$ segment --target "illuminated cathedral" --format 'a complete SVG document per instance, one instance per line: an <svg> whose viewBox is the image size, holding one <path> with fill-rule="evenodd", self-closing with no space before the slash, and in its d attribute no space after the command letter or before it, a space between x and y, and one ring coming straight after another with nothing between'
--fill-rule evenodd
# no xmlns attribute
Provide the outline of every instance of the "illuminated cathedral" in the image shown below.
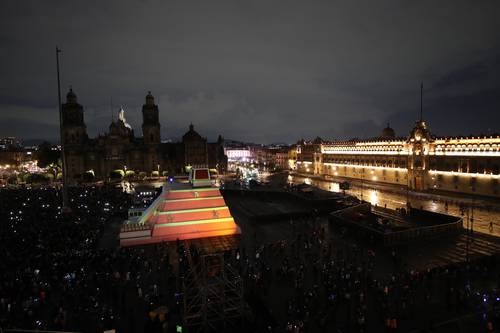
<svg viewBox="0 0 500 333"><path fill-rule="evenodd" d="M87 172L92 172L97 179L106 179L114 170L132 170L150 175L156 172L160 175L166 173L170 175L184 173L187 167L202 166L215 169L219 172L224 172L227 166L227 158L224 153L222 136L219 136L216 142L210 143L195 130L192 123L180 142L168 143L161 142L159 115L159 111L152 94L148 92L145 103L142 108L142 137L137 137L132 127L127 123L123 109L120 109L117 119L111 122L108 133L89 139L84 119L83 107L78 103L76 95L71 88L67 95L67 101L62 106L62 140L64 145L68 179L72 181L78 181Z"/></svg>

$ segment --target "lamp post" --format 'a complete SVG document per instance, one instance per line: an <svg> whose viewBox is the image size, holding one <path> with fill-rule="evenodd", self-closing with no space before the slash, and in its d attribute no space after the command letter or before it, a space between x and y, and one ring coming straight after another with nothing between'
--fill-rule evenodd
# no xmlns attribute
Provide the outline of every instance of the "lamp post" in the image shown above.
<svg viewBox="0 0 500 333"><path fill-rule="evenodd" d="M471 212L470 207L467 207L467 239L466 246L467 244L465 256L466 256L466 261L468 262L470 261L470 257L469 252L472 239L471 238L471 224L472 226Z"/></svg>
<svg viewBox="0 0 500 333"><path fill-rule="evenodd" d="M361 195L361 201L363 201L363 191L364 183L363 185L364 175L364 166L361 170L361 191L360 189Z"/></svg>
<svg viewBox="0 0 500 333"><path fill-rule="evenodd" d="M406 176L407 180L406 195L406 206L407 214L410 210L411 205L410 202L410 198L409 194L410 186L410 148L408 145L407 152L407 161L406 165L407 171Z"/></svg>
<svg viewBox="0 0 500 333"><path fill-rule="evenodd" d="M474 228L473 230L474 216L474 197L472 198L471 209L471 216L470 223L471 231L470 229L471 236L473 236Z"/></svg>

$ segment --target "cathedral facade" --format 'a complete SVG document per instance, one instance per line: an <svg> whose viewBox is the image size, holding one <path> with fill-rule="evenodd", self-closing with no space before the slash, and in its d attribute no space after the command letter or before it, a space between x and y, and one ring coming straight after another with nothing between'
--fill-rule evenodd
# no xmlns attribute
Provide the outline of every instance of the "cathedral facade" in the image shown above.
<svg viewBox="0 0 500 333"><path fill-rule="evenodd" d="M65 148L66 168L69 181L78 181L85 172L94 172L96 179L107 179L114 170L132 170L150 175L155 171L161 174L166 173L170 175L183 174L188 166L206 166L210 168L217 169L219 173L225 172L227 165L227 158L224 153L224 142L221 135L215 143L210 143L203 137L195 131L192 123L180 142L168 143L161 142L159 115L159 110L150 91L147 95L145 103L142 108L142 137L136 137L132 128L126 121L124 111L120 110L117 120L111 122L108 133L89 139L84 119L83 107L78 103L76 95L71 88L67 95L67 101L62 106L62 140Z"/></svg>

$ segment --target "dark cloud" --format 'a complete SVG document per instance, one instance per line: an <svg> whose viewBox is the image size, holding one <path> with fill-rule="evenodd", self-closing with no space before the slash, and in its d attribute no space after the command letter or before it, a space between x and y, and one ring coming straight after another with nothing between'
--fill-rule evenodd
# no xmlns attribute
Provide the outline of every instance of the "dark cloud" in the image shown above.
<svg viewBox="0 0 500 333"><path fill-rule="evenodd" d="M69 2L60 0L38 1L19 1L8 0L0 2L0 120L2 132L23 137L57 137L57 116L54 48L57 43L63 50L61 65L64 91L72 84L84 108L90 136L106 131L111 119L111 103L115 113L121 104L137 135L141 134L141 106L148 89L153 92L160 107L163 137L179 137L192 121L204 136L214 139L220 133L229 138L261 142L294 141L301 137L357 137L377 135L389 120L400 134L406 134L418 116L421 79L425 84L424 113L432 128L446 134L467 134L471 132L486 132L493 126L489 116L498 114L500 35L499 5L497 1L423 1L408 3L388 1L311 2L297 1L130 1L126 0ZM40 115L44 117L42 125L38 126Z"/></svg>

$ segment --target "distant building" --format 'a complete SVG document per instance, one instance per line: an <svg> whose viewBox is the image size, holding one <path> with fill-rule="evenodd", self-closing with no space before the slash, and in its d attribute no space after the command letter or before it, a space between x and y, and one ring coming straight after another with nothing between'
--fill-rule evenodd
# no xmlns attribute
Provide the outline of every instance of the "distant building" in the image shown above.
<svg viewBox="0 0 500 333"><path fill-rule="evenodd" d="M18 166L24 161L26 160L26 156L25 152L21 149L1 149L0 152L0 165L8 165L13 167Z"/></svg>
<svg viewBox="0 0 500 333"><path fill-rule="evenodd" d="M225 151L229 162L242 162L255 163L263 166L285 170L289 170L289 146L285 145L269 145L249 144L245 145L237 144L236 145L226 146Z"/></svg>
<svg viewBox="0 0 500 333"><path fill-rule="evenodd" d="M438 190L492 196L500 196L500 136L464 137L436 137L432 135L425 121L421 120L416 122L415 126L407 137L396 137L394 130L388 126L383 131L381 137L371 140L326 141L318 138L310 142L301 140L289 152L290 169L295 169L300 173L316 175L328 178L339 178L354 179L370 182L378 182L404 186L418 191Z"/></svg>
<svg viewBox="0 0 500 333"><path fill-rule="evenodd" d="M274 159L274 165L277 169L282 170L288 170L289 168L289 158L288 153L289 149L281 148L283 149L279 149L275 150Z"/></svg>
<svg viewBox="0 0 500 333"><path fill-rule="evenodd" d="M20 141L14 137L6 137L4 138L0 138L0 165L8 165L14 167L19 166L23 161L27 160L26 154L22 146Z"/></svg>
<svg viewBox="0 0 500 333"><path fill-rule="evenodd" d="M21 141L14 137L3 137L5 138L0 138L0 149L9 149L14 147L16 148L20 148L21 146Z"/></svg>
<svg viewBox="0 0 500 333"><path fill-rule="evenodd" d="M142 108L143 123L142 128L143 137L136 137L133 128L127 123L124 110L120 109L117 120L111 122L108 133L94 138L89 138L84 120L83 108L77 101L76 95L71 88L67 95L67 102L62 105L63 137L65 148L67 171L69 179L74 181L80 179L85 172L92 170L97 178L106 178L115 170L132 170L136 172L145 172L148 176L154 172L173 174L183 173L187 167L200 165L216 169L220 172L225 172L227 165L227 158L224 153L222 136L219 136L216 142L210 143L195 131L192 123L187 133L183 137L181 142L171 143L162 143L160 133L159 110L150 91L146 97L146 102Z"/></svg>
<svg viewBox="0 0 500 333"><path fill-rule="evenodd" d="M233 161L237 161L248 162L252 160L252 155L250 149L247 147L228 147L226 148L225 149L225 153L228 158L228 161L232 162Z"/></svg>

